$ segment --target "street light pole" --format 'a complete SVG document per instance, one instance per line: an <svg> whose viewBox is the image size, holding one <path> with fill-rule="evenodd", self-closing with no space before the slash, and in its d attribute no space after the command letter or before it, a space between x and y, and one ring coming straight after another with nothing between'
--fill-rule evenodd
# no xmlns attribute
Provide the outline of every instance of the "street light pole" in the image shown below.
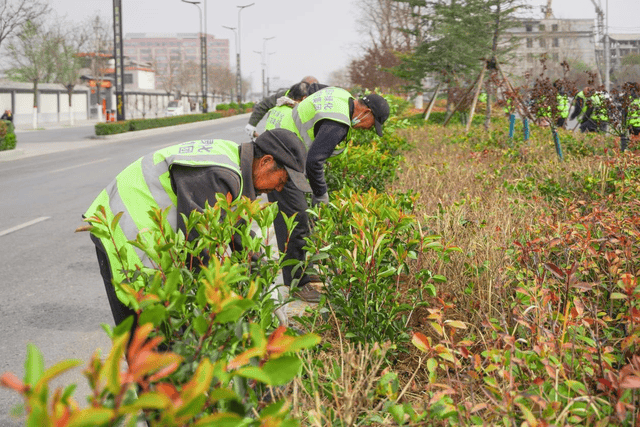
<svg viewBox="0 0 640 427"><path fill-rule="evenodd" d="M208 113L208 56L207 39L208 35L207 30L207 0L203 0L204 2L204 32L203 43L204 65L204 87L203 94L204 92L203 108L203 112Z"/></svg>
<svg viewBox="0 0 640 427"><path fill-rule="evenodd" d="M250 4L241 6L237 6L239 10L238 11L238 29L237 42L238 47L237 54L237 83L236 81L237 89L237 101L239 105L242 103L243 94L242 93L241 67L241 24L240 15L243 9L254 5L255 3Z"/></svg>
<svg viewBox="0 0 640 427"><path fill-rule="evenodd" d="M262 81L261 79L262 87L262 97L265 98L266 96L265 92L266 88L265 71L265 59L263 51L255 51L253 52L261 55Z"/></svg>
<svg viewBox="0 0 640 427"><path fill-rule="evenodd" d="M236 30L236 27L233 27L223 26L223 28L231 30L234 32L234 38L236 54L237 63L236 64L237 69L236 72L236 91L238 91L238 77L237 79L238 73L239 62L238 59L238 38ZM237 95L238 100L240 95Z"/></svg>
<svg viewBox="0 0 640 427"><path fill-rule="evenodd" d="M199 13L200 35L201 59L201 84L203 112L206 112L206 102L207 104L206 95L206 40L203 32L202 31L202 10L199 5L202 2L198 1L181 0L182 2L189 3L195 5L198 9Z"/></svg>
<svg viewBox="0 0 640 427"><path fill-rule="evenodd" d="M267 67L268 56L266 48L266 42L276 37L274 36L271 37L263 38L263 64L263 98L268 96L268 65Z"/></svg>
<svg viewBox="0 0 640 427"><path fill-rule="evenodd" d="M269 55L275 54L277 52L269 52L266 57L266 73L267 77L266 80L267 84L266 82L267 97L268 96L270 92L269 81Z"/></svg>

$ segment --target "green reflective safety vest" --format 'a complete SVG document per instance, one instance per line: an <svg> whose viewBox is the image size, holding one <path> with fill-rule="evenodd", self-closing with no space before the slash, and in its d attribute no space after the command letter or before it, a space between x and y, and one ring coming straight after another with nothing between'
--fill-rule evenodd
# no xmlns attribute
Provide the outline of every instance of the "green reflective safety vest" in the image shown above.
<svg viewBox="0 0 640 427"><path fill-rule="evenodd" d="M198 140L167 147L142 157L124 169L94 201L84 215L86 219L94 215L100 205L104 206L109 224L117 213L124 212L114 233L115 247L109 239L101 239L109 258L114 279L120 282L126 277L120 272L123 268L115 250L125 245L128 240L135 240L138 233L143 230L154 226L148 212L153 208L163 209L170 207L167 218L171 227L176 231L178 217L177 210L177 197L171 186L169 171L173 165L180 165L198 167L219 166L231 169L241 177L239 145L231 141L221 140ZM128 267L141 266L151 267L147 257L137 248L131 246L127 252Z"/></svg>
<svg viewBox="0 0 640 427"><path fill-rule="evenodd" d="M582 107L578 117L578 122L581 123L585 121L585 114L588 108L588 105L586 96L585 96L583 91L581 91L576 94L575 98L576 102L577 100L581 100L582 102Z"/></svg>
<svg viewBox="0 0 640 427"><path fill-rule="evenodd" d="M596 93L591 98L593 108L591 116L591 119L596 122L608 122L608 114L605 106L604 106L602 98L600 94Z"/></svg>
<svg viewBox="0 0 640 427"><path fill-rule="evenodd" d="M308 151L315 139L314 126L320 120L327 119L343 123L351 128L351 122L349 110L349 100L354 98L349 92L343 89L334 87L327 87L309 96L292 108L285 106L277 107L269 111L265 126L266 130L277 128L282 128L290 130L300 137Z"/></svg>
<svg viewBox="0 0 640 427"><path fill-rule="evenodd" d="M568 96L559 94L557 96L557 106L560 117L566 119L569 115L570 105L569 101Z"/></svg>
<svg viewBox="0 0 640 427"><path fill-rule="evenodd" d="M629 125L635 127L640 127L640 98L635 98L630 104L628 108L628 116L627 120Z"/></svg>

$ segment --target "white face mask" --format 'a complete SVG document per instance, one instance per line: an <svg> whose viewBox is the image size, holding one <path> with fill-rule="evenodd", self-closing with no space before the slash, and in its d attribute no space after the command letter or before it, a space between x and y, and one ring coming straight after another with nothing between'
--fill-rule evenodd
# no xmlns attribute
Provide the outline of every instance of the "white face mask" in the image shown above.
<svg viewBox="0 0 640 427"><path fill-rule="evenodd" d="M361 114L351 120L351 125L354 126L361 122L362 118L368 114L368 112L363 113L365 114Z"/></svg>

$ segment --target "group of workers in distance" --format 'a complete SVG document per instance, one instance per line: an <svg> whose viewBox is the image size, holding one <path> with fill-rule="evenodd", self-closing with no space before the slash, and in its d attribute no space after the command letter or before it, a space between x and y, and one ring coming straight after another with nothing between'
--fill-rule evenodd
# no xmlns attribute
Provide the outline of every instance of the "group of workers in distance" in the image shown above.
<svg viewBox="0 0 640 427"><path fill-rule="evenodd" d="M279 213L274 224L278 247L286 258L300 261L299 266L306 266L305 239L311 232L307 211L308 206L305 193L311 193L312 204L329 203L329 198L324 173L324 163L337 152L336 146L348 137L352 129L373 129L382 137L382 126L389 116L390 109L386 100L378 94L369 94L357 99L344 89L320 84L310 75L291 87L264 99L255 106L246 129L250 142L240 143L219 139L189 141L161 149L140 158L119 173L96 198L83 216L88 221L102 205L110 222L121 213L112 239L92 234L100 270L115 323L119 324L135 313L118 298L113 281L128 281L116 249L153 224L148 213L152 208L169 209L168 220L173 230L181 230L190 241L197 237L196 230L187 235L181 213L188 217L193 210L203 211L207 203L212 206L216 203L216 194L222 193L236 200L243 196L253 200L261 193L266 193L270 202L278 202ZM320 280L300 268L289 266L283 270L284 285L291 287L291 296L309 302L319 302L322 294L310 283ZM136 268L154 268L142 252L128 250L128 266ZM289 217L296 213L297 224L290 237L281 213ZM266 114L265 131L259 135L255 127Z"/></svg>
<svg viewBox="0 0 640 427"><path fill-rule="evenodd" d="M557 117L555 123L556 128L564 128L568 120L577 120L576 126L582 132L606 132L610 121L609 110L614 108L621 112L620 116L626 121L630 133L634 135L640 134L640 98L637 92L638 85L630 84L625 85L626 94L623 90L617 98L628 97L623 103L619 98L617 102L609 102L609 94L603 91L598 91L588 85L575 94L572 100L557 80L554 85L557 92L556 99ZM538 107L534 115L543 120L551 120L550 108L547 106ZM509 99L504 111L509 113ZM569 111L573 105L573 111ZM532 100L531 104L536 105Z"/></svg>

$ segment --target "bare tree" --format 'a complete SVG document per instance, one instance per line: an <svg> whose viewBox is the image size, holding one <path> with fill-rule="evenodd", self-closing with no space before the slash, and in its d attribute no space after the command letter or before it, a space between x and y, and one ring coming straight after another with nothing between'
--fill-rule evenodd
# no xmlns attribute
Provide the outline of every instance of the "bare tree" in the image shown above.
<svg viewBox="0 0 640 427"><path fill-rule="evenodd" d="M74 122L73 111L73 91L75 86L79 83L82 69L82 61L79 55L87 46L90 35L85 26L59 25L56 36L59 41L57 44L57 49L54 53L54 61L56 69L56 76L55 81L65 86L68 93L69 117L71 126Z"/></svg>
<svg viewBox="0 0 640 427"><path fill-rule="evenodd" d="M407 51L417 45L422 39L421 26L421 17L427 9L426 2L406 0L362 0L361 15L356 21L360 32L367 35L368 39L365 43L366 46L391 51Z"/></svg>
<svg viewBox="0 0 640 427"><path fill-rule="evenodd" d="M87 42L87 52L80 55L85 58L84 67L88 68L92 78L95 82L96 103L100 104L101 99L100 90L105 80L109 61L113 56L113 34L111 22L105 21L98 13L87 21L84 26L91 29L89 38Z"/></svg>
<svg viewBox="0 0 640 427"><path fill-rule="evenodd" d="M33 82L33 126L37 129L38 91L38 84L53 82L56 72L53 52L57 50L57 45L59 41L54 34L46 30L43 25L31 21L27 21L20 32L8 45L8 53L12 68L7 71L9 76L13 81Z"/></svg>
<svg viewBox="0 0 640 427"><path fill-rule="evenodd" d="M197 92L200 88L200 82L199 75L200 67L194 61L190 61L186 63L181 63L178 71L176 80L181 92L193 93Z"/></svg>
<svg viewBox="0 0 640 427"><path fill-rule="evenodd" d="M391 73L390 69L400 64L399 54L408 53L420 43L424 37L425 21L426 12L431 9L427 2L420 0L362 0L361 13L357 22L359 30L365 37L361 48L362 53L360 57L352 60L348 67L350 80L352 84L372 89L376 87L396 90L407 84Z"/></svg>
<svg viewBox="0 0 640 427"><path fill-rule="evenodd" d="M34 22L38 20L49 12L49 6L46 1L40 0L0 0L0 45L6 39L19 32L24 25L28 22Z"/></svg>
<svg viewBox="0 0 640 427"><path fill-rule="evenodd" d="M228 66L210 66L208 70L208 74L209 90L213 95L220 94L220 95L228 93L230 94L235 87L235 74L230 70Z"/></svg>
<svg viewBox="0 0 640 427"><path fill-rule="evenodd" d="M180 89L178 86L178 76L180 68L180 60L170 59L169 60L165 67L158 63L157 59L154 57L152 61L152 67L157 74L159 78L161 88L169 95L175 94Z"/></svg>

